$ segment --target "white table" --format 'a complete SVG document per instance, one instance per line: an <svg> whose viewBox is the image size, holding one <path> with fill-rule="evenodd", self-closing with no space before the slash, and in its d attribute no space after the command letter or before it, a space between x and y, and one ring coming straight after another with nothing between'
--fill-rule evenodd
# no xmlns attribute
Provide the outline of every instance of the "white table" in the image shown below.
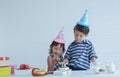
<svg viewBox="0 0 120 77"><path fill-rule="evenodd" d="M120 70L118 70L114 73L113 74L107 73L94 74L94 73L88 70L89 71L72 71L71 74L67 75L62 75L64 76L60 75L55 75L51 74L44 76L38 76L41 77L120 77ZM21 76L16 76L12 75L14 76L4 76L5 77L36 77L31 75ZM2 76L2 77L3 77L3 76Z"/></svg>

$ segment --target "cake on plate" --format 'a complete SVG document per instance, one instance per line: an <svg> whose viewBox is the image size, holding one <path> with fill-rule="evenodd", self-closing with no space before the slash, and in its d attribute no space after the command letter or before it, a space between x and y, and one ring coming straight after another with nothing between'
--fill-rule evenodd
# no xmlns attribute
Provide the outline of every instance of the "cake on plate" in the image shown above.
<svg viewBox="0 0 120 77"><path fill-rule="evenodd" d="M68 68L70 67L63 67L59 68L56 72L55 70L53 74L58 75L66 75L71 73L71 69Z"/></svg>

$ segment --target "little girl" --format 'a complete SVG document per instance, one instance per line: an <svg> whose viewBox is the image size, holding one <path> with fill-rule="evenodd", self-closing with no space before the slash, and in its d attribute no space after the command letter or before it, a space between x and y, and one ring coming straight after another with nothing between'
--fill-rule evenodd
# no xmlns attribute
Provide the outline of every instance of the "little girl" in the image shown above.
<svg viewBox="0 0 120 77"><path fill-rule="evenodd" d="M53 41L50 46L50 50L49 55L47 59L48 65L48 71L54 71L58 69L60 67L61 67L60 61L61 63L63 60L63 54L65 50L65 43L63 35L63 28L58 35Z"/></svg>

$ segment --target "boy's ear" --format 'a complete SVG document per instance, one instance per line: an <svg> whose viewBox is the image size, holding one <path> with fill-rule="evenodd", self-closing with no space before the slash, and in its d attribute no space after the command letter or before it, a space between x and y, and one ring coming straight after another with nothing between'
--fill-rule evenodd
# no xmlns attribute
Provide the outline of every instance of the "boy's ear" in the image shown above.
<svg viewBox="0 0 120 77"><path fill-rule="evenodd" d="M84 35L87 37L89 34Z"/></svg>

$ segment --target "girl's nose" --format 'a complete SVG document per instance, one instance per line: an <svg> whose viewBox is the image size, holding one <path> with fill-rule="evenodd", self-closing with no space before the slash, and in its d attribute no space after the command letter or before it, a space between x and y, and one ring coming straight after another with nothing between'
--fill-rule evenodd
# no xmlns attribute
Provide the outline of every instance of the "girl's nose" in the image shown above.
<svg viewBox="0 0 120 77"><path fill-rule="evenodd" d="M58 48L57 50L57 54L59 52Z"/></svg>

